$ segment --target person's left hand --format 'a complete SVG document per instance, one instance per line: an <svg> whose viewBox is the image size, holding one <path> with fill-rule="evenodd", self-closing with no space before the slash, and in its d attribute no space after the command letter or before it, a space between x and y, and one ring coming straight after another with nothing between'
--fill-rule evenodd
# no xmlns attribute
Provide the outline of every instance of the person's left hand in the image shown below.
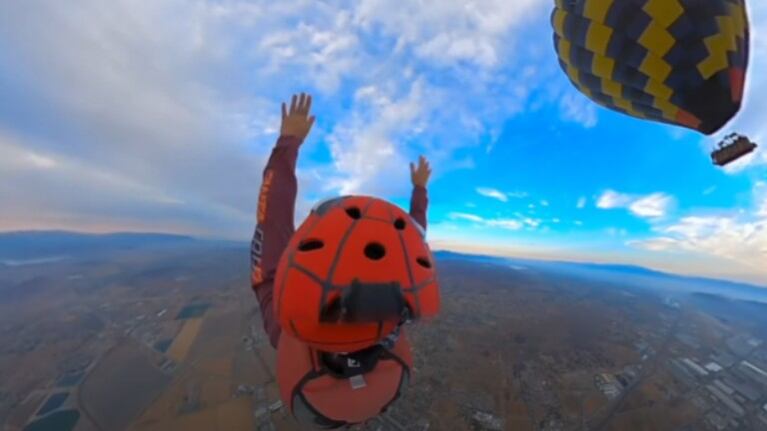
<svg viewBox="0 0 767 431"><path fill-rule="evenodd" d="M419 163L417 167L411 161L410 165L411 175L411 180L414 186L426 187L432 171L431 170L429 163L423 155L419 157Z"/></svg>
<svg viewBox="0 0 767 431"><path fill-rule="evenodd" d="M312 102L312 96L302 93L299 95L293 95L289 111L285 103L282 104L282 117L281 136L292 136L297 138L303 142L308 135L315 121L315 117L309 115Z"/></svg>

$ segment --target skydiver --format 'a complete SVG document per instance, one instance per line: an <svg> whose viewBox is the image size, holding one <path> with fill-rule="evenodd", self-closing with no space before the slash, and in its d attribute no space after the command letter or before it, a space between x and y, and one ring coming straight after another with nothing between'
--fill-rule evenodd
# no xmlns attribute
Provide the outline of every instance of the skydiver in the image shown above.
<svg viewBox="0 0 767 431"><path fill-rule="evenodd" d="M342 340L345 333L361 327L352 317L362 316L367 312L386 320L386 327L395 328L387 333L381 333L382 321L378 322L379 336L359 350L340 352L330 346L312 344L298 339L293 328L287 331L281 326L278 303L285 300L295 280L290 278L275 293L275 280L284 279L292 254L297 246L297 237L304 227L294 230L294 214L297 185L295 170L297 156L316 119L310 114L312 97L303 93L293 96L289 107L282 103L282 123L279 137L264 171L258 204L258 219L251 249L251 284L259 303L265 331L272 346L278 350L278 381L282 399L299 422L327 429L363 422L378 415L397 399L408 383L412 362L411 349L400 326L409 322L414 308L410 296L423 295L416 302L423 316L435 315L439 306L438 288L434 275L429 286L431 296L387 290L379 285L356 282L370 277L362 269L378 256L359 256L360 265L352 265L352 271L358 271L351 286L345 286L331 322L309 322L316 328ZM426 214L428 201L426 186L432 172L428 162L422 155L417 165L410 163L412 190L409 215L391 204L372 198L357 198L384 208L391 214L402 212L403 218L397 219L396 227L379 224L367 231L351 228L326 237L325 243L336 243L338 260L343 244L353 244L358 240L367 241L389 235L398 235L405 256L413 256L429 252L423 236L427 223ZM346 202L344 197L318 207L310 215L315 221L323 217L322 213ZM307 289L297 300L307 300L311 292ZM389 311L381 304L400 304ZM367 220L366 215L358 211L354 216ZM394 268L383 267L383 271L396 272ZM331 305L318 303L326 311ZM412 282L412 269L407 267ZM350 320L344 321L344 312Z"/></svg>

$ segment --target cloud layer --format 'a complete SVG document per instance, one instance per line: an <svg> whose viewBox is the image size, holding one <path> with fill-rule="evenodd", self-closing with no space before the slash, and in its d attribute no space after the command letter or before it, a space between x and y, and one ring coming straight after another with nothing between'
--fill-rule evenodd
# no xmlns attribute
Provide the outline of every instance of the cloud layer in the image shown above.
<svg viewBox="0 0 767 431"><path fill-rule="evenodd" d="M534 218L519 216L515 218L486 218L475 214L454 212L449 214L449 218L453 220L462 220L471 222L479 226L513 231L517 231L525 228L529 230L535 230L542 224L542 220Z"/></svg>
<svg viewBox="0 0 767 431"><path fill-rule="evenodd" d="M709 270L730 276L749 277L754 281L764 283L767 278L764 267L767 260L767 183L759 181L754 185L752 201L752 208L726 211L701 210L692 211L680 218L657 224L653 228L655 236L642 240L628 241L631 246L654 252L690 254L708 259L715 258L722 262L720 268L710 268Z"/></svg>
<svg viewBox="0 0 767 431"><path fill-rule="evenodd" d="M80 1L76 5L50 0L39 0L32 3L3 2L0 7L0 101L0 154L12 168L2 170L0 181L16 187L0 189L0 199L17 203L12 215L4 215L0 228L52 224L59 218L82 219L82 228L119 219L126 225L150 225L147 213L160 214L158 229L174 223L198 233L239 237L249 231L261 172L276 132L279 102L298 88L315 92L322 112L314 138L323 142L329 161L302 163L302 169L320 174L326 180L302 182L302 198L329 193L365 193L395 196L407 189L407 161L425 151L447 171L471 164L471 160L457 161L452 157L457 149L480 145L480 138L498 129L507 117L521 111L531 88L542 84L545 76L532 65L518 71L517 36L532 18L543 18L548 7L537 0L525 0L510 7L502 0L438 0L403 2L397 8L382 0L281 2L230 0ZM458 127L436 129L435 124L452 124ZM67 175L74 168L84 175ZM110 181L96 180L107 173Z"/></svg>
<svg viewBox="0 0 767 431"><path fill-rule="evenodd" d="M631 195L617 192L613 190L606 190L598 199L596 204L599 209L610 209L623 208L627 209L633 214L638 217L645 218L657 218L666 216L675 202L675 198L664 193L654 193L649 195L641 196ZM582 201L579 201L578 206L580 207Z"/></svg>

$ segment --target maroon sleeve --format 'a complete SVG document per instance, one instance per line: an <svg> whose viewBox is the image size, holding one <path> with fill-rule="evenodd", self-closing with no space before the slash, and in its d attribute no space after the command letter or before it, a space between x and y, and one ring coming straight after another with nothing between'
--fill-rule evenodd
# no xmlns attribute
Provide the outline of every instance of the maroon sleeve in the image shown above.
<svg viewBox="0 0 767 431"><path fill-rule="evenodd" d="M410 205L410 214L412 218L422 226L425 231L427 228L427 217L426 217L428 202L427 189L421 186L414 186L412 193Z"/></svg>
<svg viewBox="0 0 767 431"><path fill-rule="evenodd" d="M280 258L295 231L294 218L297 183L295 169L300 141L293 137L280 137L265 168L258 202L257 223L251 246L251 283L259 303L264 327L272 346L276 348L280 334L279 324L274 313L272 301L275 272Z"/></svg>

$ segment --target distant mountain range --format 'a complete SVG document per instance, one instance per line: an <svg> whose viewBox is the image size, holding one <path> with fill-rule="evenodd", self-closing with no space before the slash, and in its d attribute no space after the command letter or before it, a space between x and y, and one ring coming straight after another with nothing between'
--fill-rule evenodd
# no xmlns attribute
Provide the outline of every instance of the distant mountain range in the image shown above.
<svg viewBox="0 0 767 431"><path fill-rule="evenodd" d="M22 231L0 233L0 265L12 266L28 264L51 262L71 257L107 252L149 247L204 246L221 245L241 247L247 251L245 242L204 240L182 235L147 233L87 234L63 231ZM446 251L438 251L433 254L440 261L460 260L505 266L514 269L525 269L559 273L585 278L593 278L625 285L663 289L680 292L696 292L725 295L731 298L767 302L767 287L730 281L670 274L637 266L536 260L465 254Z"/></svg>
<svg viewBox="0 0 767 431"><path fill-rule="evenodd" d="M433 254L438 260L447 261L452 259L465 260L481 263L489 263L519 268L536 269L551 272L556 272L586 278L598 278L602 280L639 287L647 287L689 292L695 292L722 295L737 299L754 300L767 302L767 285L763 286L732 281L672 274L632 265L584 263L556 261L546 261L465 254L446 251L438 251Z"/></svg>
<svg viewBox="0 0 767 431"><path fill-rule="evenodd" d="M191 237L170 234L138 233L88 234L63 231L19 231L0 233L0 259L9 262L19 262L41 260L58 260L62 257L104 251L109 251L142 247L187 243L198 241Z"/></svg>

